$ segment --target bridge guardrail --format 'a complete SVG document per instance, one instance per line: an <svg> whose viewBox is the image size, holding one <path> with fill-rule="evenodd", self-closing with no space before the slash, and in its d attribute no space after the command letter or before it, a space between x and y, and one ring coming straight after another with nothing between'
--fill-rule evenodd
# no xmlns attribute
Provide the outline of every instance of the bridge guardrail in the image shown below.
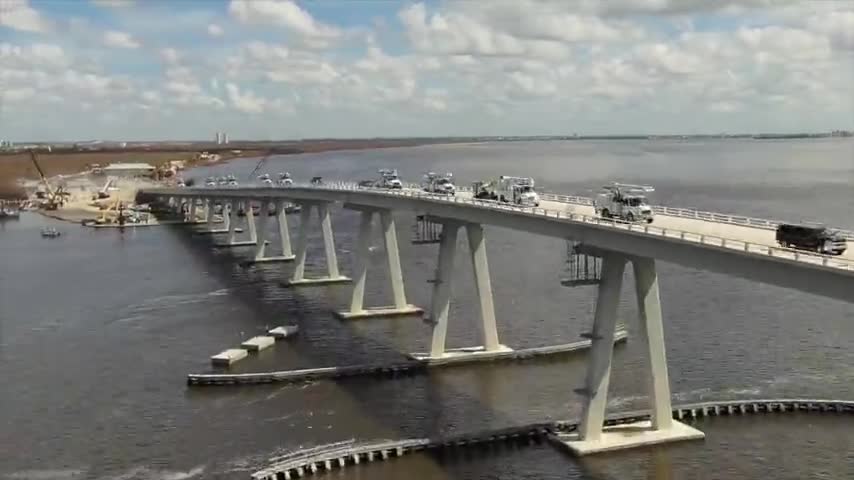
<svg viewBox="0 0 854 480"><path fill-rule="evenodd" d="M690 208L671 207L662 205L651 205L652 210L656 214L682 218L693 219L771 230L776 230L778 225L791 222L715 212L706 211ZM550 192L539 192L542 200L578 205L593 206L593 199L589 197L559 194ZM833 229L850 240L854 241L854 231L845 229ZM358 186L356 182L331 182L324 185L349 185ZM457 186L457 192L472 192L471 186ZM421 186L417 184L406 184L405 188L421 191ZM359 187L367 190L372 187ZM229 188L241 188L233 186Z"/></svg>
<svg viewBox="0 0 854 480"><path fill-rule="evenodd" d="M660 236L733 250L739 250L750 253L755 253L807 263L846 270L854 270L854 264L838 260L831 256L723 237L655 226L651 224L634 224L615 219L608 219L596 216L547 209L540 207L531 207L499 202L490 200L471 199L427 192L420 190L398 189L382 189L361 186L353 182L332 181L317 185L296 183L291 187L372 192L379 195L393 195L428 199L452 203L462 203L482 208L511 211L534 216L562 219L567 221L598 225L625 230L632 232ZM576 199L580 201L589 200L583 197L549 194L568 201ZM225 189L238 190L247 186L230 186ZM719 214L721 219L725 217L746 219L749 217L735 217Z"/></svg>
<svg viewBox="0 0 854 480"><path fill-rule="evenodd" d="M463 199L458 197L419 191L403 190L383 190L363 187L347 182L337 182L313 187L316 188L329 187L348 190L355 190L375 192L381 194L426 198L455 203L463 203L486 208L508 210L535 215L606 226L622 229L633 232L656 235L731 249L741 250L752 253L760 253L807 263L848 270L854 270L854 264L837 260L830 256L761 244L717 236L659 227L649 224L636 224L594 216L550 210L540 207L527 207L487 200Z"/></svg>

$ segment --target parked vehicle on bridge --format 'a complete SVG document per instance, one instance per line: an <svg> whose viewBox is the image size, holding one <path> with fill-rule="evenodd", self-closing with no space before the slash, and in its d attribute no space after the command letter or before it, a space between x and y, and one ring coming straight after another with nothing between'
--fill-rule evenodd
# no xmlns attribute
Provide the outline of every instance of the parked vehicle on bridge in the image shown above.
<svg viewBox="0 0 854 480"><path fill-rule="evenodd" d="M596 214L604 218L613 218L632 223L637 222L652 223L654 218L652 210L646 198L646 194L655 190L652 186L624 184L615 182L603 187L603 191L594 198L594 207Z"/></svg>
<svg viewBox="0 0 854 480"><path fill-rule="evenodd" d="M847 247L847 239L840 233L827 228L823 226L813 225L780 224L777 228L775 237L778 244L784 247L813 251L820 253L834 255L840 255L846 251Z"/></svg>
<svg viewBox="0 0 854 480"><path fill-rule="evenodd" d="M281 186L290 186L294 183L289 172L284 172L279 174L278 185Z"/></svg>
<svg viewBox="0 0 854 480"><path fill-rule="evenodd" d="M520 177L506 176L502 175L496 180L492 180L484 182L474 182L472 186L474 197L479 199L496 200L526 206L539 206L540 202L539 196L534 189L535 182L533 178L527 177Z"/></svg>
<svg viewBox="0 0 854 480"><path fill-rule="evenodd" d="M375 186L379 188L394 189L402 189L403 186L396 169L379 169L380 179L376 182Z"/></svg>
<svg viewBox="0 0 854 480"><path fill-rule="evenodd" d="M206 179L205 186L208 187L213 187L217 186L217 182L215 178L213 177L209 177Z"/></svg>
<svg viewBox="0 0 854 480"><path fill-rule="evenodd" d="M270 177L270 175L265 173L258 176L258 178L262 185L270 187L274 185L273 181Z"/></svg>
<svg viewBox="0 0 854 480"><path fill-rule="evenodd" d="M311 178L310 184L314 186L318 186L323 184L323 181L321 176L316 176Z"/></svg>
<svg viewBox="0 0 854 480"><path fill-rule="evenodd" d="M424 175L422 183L422 187L426 192L450 195L455 195L456 188L452 180L453 174L449 172L442 175L433 172L429 172Z"/></svg>

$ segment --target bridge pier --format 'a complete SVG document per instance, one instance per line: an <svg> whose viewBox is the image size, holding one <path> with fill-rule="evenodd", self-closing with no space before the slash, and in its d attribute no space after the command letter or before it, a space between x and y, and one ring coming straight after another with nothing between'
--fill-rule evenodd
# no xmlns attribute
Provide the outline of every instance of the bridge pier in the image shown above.
<svg viewBox="0 0 854 480"><path fill-rule="evenodd" d="M258 242L257 232L255 219L251 209L251 205L249 201L245 200L239 200L235 201L231 200L228 205L228 239L226 243L218 244L215 246L222 247L234 247L256 245ZM236 205L238 208L242 207L246 213L245 218L245 222L248 230L249 240L237 240L236 237L237 230L235 218L237 210ZM225 205L224 207L223 213L225 216Z"/></svg>
<svg viewBox="0 0 854 480"><path fill-rule="evenodd" d="M569 435L561 435L556 438L574 454L581 455L669 442L705 438L703 433L672 418L670 392L667 370L661 309L656 269L654 259L632 257L642 340L648 354L647 377L647 392L652 403L652 414L650 420L604 427L606 405L611 371L614 338L617 322L617 311L627 257L616 253L605 253L602 264L602 275L596 307L593 330L591 334L592 350L589 360L585 387L576 391L585 397L581 424L577 432Z"/></svg>
<svg viewBox="0 0 854 480"><path fill-rule="evenodd" d="M328 202L304 203L300 212L300 229L298 234L295 258L296 264L292 277L289 281L283 282L283 286L317 285L350 282L350 278L340 275L335 248ZM308 231L310 227L311 211L317 209L322 231L327 267L327 276L318 278L305 278L305 265L308 243Z"/></svg>
<svg viewBox="0 0 854 480"><path fill-rule="evenodd" d="M265 256L266 248L269 242L265 240L267 221L268 223L270 202L265 200L260 211L257 233L257 245L254 259L247 263L253 264L256 263L285 262L294 260L295 257L291 251L290 242L283 205L279 202L274 206L277 210L277 218L282 247L282 255L276 256ZM255 222L250 210L249 214L250 230L250 236L254 230L253 227Z"/></svg>
<svg viewBox="0 0 854 480"><path fill-rule="evenodd" d="M196 234L212 234L229 233L229 228L231 223L231 219L228 210L228 203L226 199L219 199L221 207L222 205L221 218L221 222L222 226L219 228L212 227L215 223L214 218L215 214L216 198L206 198L206 223L209 228L195 231Z"/></svg>
<svg viewBox="0 0 854 480"><path fill-rule="evenodd" d="M423 313L423 309L407 303L399 252L397 234L394 219L391 210L385 209L372 209L355 206L347 207L361 211L361 216L359 234L356 251L354 252L355 280L349 311L339 311L334 313L340 318L349 320L390 316L417 315ZM390 282L394 300L394 306L364 308L364 292L370 253L373 219L375 213L379 213L383 231L383 237Z"/></svg>
<svg viewBox="0 0 854 480"><path fill-rule="evenodd" d="M189 197L188 200L187 222L193 224L198 223L197 208L197 197Z"/></svg>
<svg viewBox="0 0 854 480"><path fill-rule="evenodd" d="M497 329L483 227L479 224L463 223L442 220L442 233L440 241L438 265L434 282L431 306L431 315L433 323L433 334L429 353L411 353L411 358L421 361L440 363L446 363L470 361L480 357L484 359L505 356L514 352L508 347L500 344ZM451 293L452 273L457 244L458 232L463 225L466 229L479 304L480 318L477 327L479 331L481 342L480 346L451 349L446 348L446 337Z"/></svg>

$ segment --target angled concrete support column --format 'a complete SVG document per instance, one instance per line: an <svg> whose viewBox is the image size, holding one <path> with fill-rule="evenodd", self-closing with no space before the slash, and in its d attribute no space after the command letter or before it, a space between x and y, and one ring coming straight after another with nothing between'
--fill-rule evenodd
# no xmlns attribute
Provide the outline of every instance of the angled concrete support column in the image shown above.
<svg viewBox="0 0 854 480"><path fill-rule="evenodd" d="M294 256L292 250L286 212L286 202L280 201L276 205L278 227L281 243L282 257L287 257L293 260Z"/></svg>
<svg viewBox="0 0 854 480"><path fill-rule="evenodd" d="M340 275L334 243L334 237L331 224L331 216L328 203L321 203L317 207L320 220L328 273L328 278L338 278Z"/></svg>
<svg viewBox="0 0 854 480"><path fill-rule="evenodd" d="M265 256L266 247L267 243L266 238L266 229L269 212L269 202L264 201L260 209L259 216L256 230L255 225L254 216L250 210L249 217L253 219L250 224L250 236L253 232L257 240L254 261L257 262L263 260Z"/></svg>
<svg viewBox="0 0 854 480"><path fill-rule="evenodd" d="M300 228L297 241L297 248L295 257L296 261L295 269L290 280L282 284L286 286L319 285L325 284L349 282L350 278L340 275L338 268L337 258L334 248L334 241L331 224L331 219L327 203L307 203L302 205L300 219ZM318 211L323 235L324 247L327 262L328 276L309 279L305 277L305 265L308 243L308 230L310 226L311 212L314 208Z"/></svg>
<svg viewBox="0 0 854 480"><path fill-rule="evenodd" d="M604 428L604 424L613 350L613 343L617 322L617 313L624 270L627 259L617 254L604 255L592 337L592 354L588 362L586 385L580 392L585 397L581 426L576 434L556 437L574 454L580 455L690 439L702 439L705 435L696 429L672 420L671 413L660 304L654 261L650 259L632 259L634 268L642 335L649 355L648 391L653 404L651 421L636 422Z"/></svg>
<svg viewBox="0 0 854 480"><path fill-rule="evenodd" d="M282 255L276 256L265 256L266 247L270 242L265 240L266 234L266 228L270 214L270 202L265 200L261 208L258 226L258 241L255 258L248 263L258 263L285 262L294 260L294 256L291 250L286 218L283 211L281 203L276 203L273 208L277 211L278 229L282 244Z"/></svg>
<svg viewBox="0 0 854 480"><path fill-rule="evenodd" d="M351 299L350 314L360 313L364 311L363 305L364 301L364 294L370 250L369 252L373 213L374 212L366 210L360 213L360 221L359 234L356 249L354 253L354 285Z"/></svg>
<svg viewBox="0 0 854 480"><path fill-rule="evenodd" d="M466 227L475 279L476 289L479 301L481 321L479 325L482 343L486 351L496 351L503 348L499 343L492 292L483 227L479 224L467 224Z"/></svg>
<svg viewBox="0 0 854 480"><path fill-rule="evenodd" d="M252 214L251 205L248 200L232 200L229 206L228 235L228 242L216 245L219 247L237 247L257 245L257 230L254 215ZM236 227L236 220L237 210L243 209L245 213L245 221L249 234L249 240L236 240L236 233L243 230ZM225 212L225 206L223 211Z"/></svg>
<svg viewBox="0 0 854 480"><path fill-rule="evenodd" d="M340 318L348 320L386 316L414 315L423 313L422 309L407 303L405 293L396 232L394 220L390 210L379 210L383 229L383 236L389 274L390 286L394 299L394 305L390 307L384 307L364 308L364 293L370 253L370 246L372 234L372 225L374 214L377 210L353 206L348 207L361 211L360 227L356 250L354 254L355 276L355 282L349 311L334 312Z"/></svg>
<svg viewBox="0 0 854 480"><path fill-rule="evenodd" d="M197 231L198 234L208 234L229 233L231 236L231 225L232 225L229 205L229 201L226 199L219 199L221 207L221 223L221 228L213 228L216 203L217 199L212 198L208 200L207 223L209 224L207 229ZM235 233L240 230L234 228Z"/></svg>
<svg viewBox="0 0 854 480"><path fill-rule="evenodd" d="M209 225L213 225L214 207L214 201L210 198L205 198L205 223Z"/></svg>
<svg viewBox="0 0 854 480"><path fill-rule="evenodd" d="M189 204L188 209L188 217L187 221L190 223L197 223L198 219L197 213L197 199L194 197L189 197L188 200Z"/></svg>
<svg viewBox="0 0 854 480"><path fill-rule="evenodd" d="M446 352L446 338L451 294L452 288L453 268L460 225L452 223L443 223L440 241L438 263L434 280L430 315L433 323L433 329L430 353L430 357L439 358Z"/></svg>
<svg viewBox="0 0 854 480"><path fill-rule="evenodd" d="M583 440L596 441L600 439L603 426L610 377L611 365L619 302L626 260L623 256L610 255L603 258L602 275L596 306L593 329L591 337L592 351L589 359L585 386L582 392L585 399L580 430Z"/></svg>
<svg viewBox="0 0 854 480"><path fill-rule="evenodd" d="M461 224L451 221L436 221L442 224L442 234L440 239L439 258L433 293L431 318L434 325L430 353L411 353L412 358L434 364L447 364L489 360L503 358L513 358L515 351L499 343L486 251L484 234L481 224L464 224L466 229L479 304L480 317L477 326L481 342L481 346L447 349L445 343L448 321L453 263L457 245L457 235Z"/></svg>

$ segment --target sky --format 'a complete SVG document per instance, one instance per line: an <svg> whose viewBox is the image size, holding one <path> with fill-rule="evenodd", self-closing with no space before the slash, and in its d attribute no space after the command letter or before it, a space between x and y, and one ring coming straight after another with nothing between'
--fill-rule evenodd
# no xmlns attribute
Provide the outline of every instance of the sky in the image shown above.
<svg viewBox="0 0 854 480"><path fill-rule="evenodd" d="M823 131L854 128L854 0L486 0L450 1L335 0L315 1L261 0L0 0L0 140L170 140L213 139L216 131L226 131L232 139L277 139L343 137L710 133Z"/></svg>

